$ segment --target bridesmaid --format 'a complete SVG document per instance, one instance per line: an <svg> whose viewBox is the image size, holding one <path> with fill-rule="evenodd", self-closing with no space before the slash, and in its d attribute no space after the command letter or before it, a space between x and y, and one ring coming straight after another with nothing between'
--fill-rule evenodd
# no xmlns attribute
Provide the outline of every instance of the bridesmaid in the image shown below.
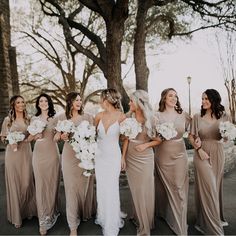
<svg viewBox="0 0 236 236"><path fill-rule="evenodd" d="M62 153L62 170L64 182L65 191L66 199L66 208L67 220L70 230L70 235L77 235L77 230L78 226L82 220L86 220L92 217L93 214L95 214L95 205L96 201L94 195L94 175L87 177L83 175L84 170L78 166L80 161L76 158L75 153L71 145L67 142L69 137L68 133L64 133L60 134L59 132L55 135L55 139L57 140L61 139L65 141ZM84 114L82 108L82 102L79 93L75 92L70 92L66 97L66 111L63 115L58 117L59 120L71 120L77 127L83 120L87 120L91 124L93 124L93 117L87 114Z"/></svg>
<svg viewBox="0 0 236 236"><path fill-rule="evenodd" d="M58 209L59 200L58 193L59 195L60 172L60 166L59 153L58 149L57 144L53 139L54 135L55 121L54 117L55 113L54 106L52 100L50 96L46 94L42 94L37 97L36 103L36 115L31 119L31 123L37 119L42 121L46 123L46 128L41 134L37 134L34 136L30 135L28 139L32 138L32 139L36 140L33 153L33 169L35 178L36 194L36 199L38 215L39 223L39 230L41 235L45 235L50 228L55 224L58 216L59 216Z"/></svg>
<svg viewBox="0 0 236 236"><path fill-rule="evenodd" d="M187 209L189 180L188 177L188 159L184 141L182 137L189 125L190 121L190 117L182 110L176 91L172 88L167 88L162 92L156 119L158 124L169 122L173 123L176 131L177 131L177 136L169 140L166 140L160 143L155 149L156 180L155 178L156 186L156 214L164 219L176 235L187 235Z"/></svg>
<svg viewBox="0 0 236 236"><path fill-rule="evenodd" d="M151 106L149 103L149 100L147 92L142 90L137 90L131 95L129 104L130 108L130 113L138 122L142 124L142 132L139 133L136 138L131 140L125 139L123 144L122 165L122 169L126 169L128 181L134 205L135 210L135 214L138 226L137 233L139 235L150 235L150 231L154 226L154 209L155 203L154 199L155 195L154 186L154 153L152 147L158 144L158 141L152 141L154 124L153 114Z"/></svg>
<svg viewBox="0 0 236 236"><path fill-rule="evenodd" d="M13 145L8 144L6 148L5 161L5 177L6 185L7 207L7 217L8 221L14 224L15 228L20 228L22 224L22 220L25 218L30 218L37 215L35 201L35 189L33 180L32 159L32 153L30 143L25 141L21 141L17 146L17 150L13 150ZM9 132L19 131L25 134L27 133L27 128L29 121L26 110L24 98L19 95L14 95L10 100L10 109L9 114L4 120L2 126L1 135L1 140L4 141Z"/></svg>
<svg viewBox="0 0 236 236"><path fill-rule="evenodd" d="M223 227L229 224L224 220L223 211L223 198L222 194L223 184L224 163L225 159L223 145L220 141L221 137L219 130L219 125L221 121L229 121L230 119L226 113L223 105L221 105L221 98L219 92L213 89L207 89L202 95L202 105L200 114L194 115L191 127L191 131L190 140L196 151L194 156L195 178L195 198L197 213L196 229L205 234L214 235L224 235Z"/></svg>

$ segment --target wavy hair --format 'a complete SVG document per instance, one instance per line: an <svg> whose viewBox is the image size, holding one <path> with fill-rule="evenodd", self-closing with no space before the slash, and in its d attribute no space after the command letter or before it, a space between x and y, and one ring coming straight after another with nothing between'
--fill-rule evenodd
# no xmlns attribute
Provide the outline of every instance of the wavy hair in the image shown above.
<svg viewBox="0 0 236 236"><path fill-rule="evenodd" d="M147 92L143 90L137 90L131 94L130 97L136 106L137 107L138 107L142 110L145 120L145 126L147 129L147 133L150 138L153 137L154 131L153 123L154 119L154 116L152 107L149 101L149 96Z"/></svg>
<svg viewBox="0 0 236 236"><path fill-rule="evenodd" d="M18 98L22 98L24 100L23 96L19 95L15 95L10 98L10 107L8 115L10 120L10 121L8 125L10 128L12 124L16 118L16 114L15 107L16 101ZM23 117L25 124L29 124L29 119L26 109L26 107L23 112Z"/></svg>
<svg viewBox="0 0 236 236"><path fill-rule="evenodd" d="M107 88L109 89L104 89L101 93L100 97L103 101L106 100L115 108L120 110L123 111L123 108L121 102L121 95L117 90L112 88Z"/></svg>
<svg viewBox="0 0 236 236"><path fill-rule="evenodd" d="M173 91L176 92L176 95L177 93L175 89L173 88L166 88L168 89L164 89L161 94L161 98L159 102L159 109L157 109L161 112L163 112L166 108L165 103L167 95L169 91ZM178 95L177 97L177 100L175 108L176 112L180 114L184 111L183 110L179 101Z"/></svg>
<svg viewBox="0 0 236 236"><path fill-rule="evenodd" d="M73 103L76 99L78 95L79 96L81 95L77 92L74 91L69 93L66 96L66 106L65 110L66 118L68 119L72 118L72 113ZM81 108L78 112L79 115L80 113L80 116L83 112L83 106L81 106Z"/></svg>
<svg viewBox="0 0 236 236"><path fill-rule="evenodd" d="M54 116L56 113L55 108L54 110L54 105L52 99L48 94L43 93L41 94L37 97L35 106L37 111L36 112L35 116L37 116L41 115L42 112L39 106L39 101L41 97L45 97L47 99L48 103L48 116L49 118Z"/></svg>
<svg viewBox="0 0 236 236"><path fill-rule="evenodd" d="M225 112L225 108L224 107L221 103L221 97L218 91L214 89L208 89L202 93L205 94L206 94L208 99L209 100L211 104L211 108L212 112L211 111L211 116L212 118L214 114L216 118L216 119L220 119L224 113ZM207 110L202 108L204 107L202 105L201 107L201 117L203 117L206 113Z"/></svg>

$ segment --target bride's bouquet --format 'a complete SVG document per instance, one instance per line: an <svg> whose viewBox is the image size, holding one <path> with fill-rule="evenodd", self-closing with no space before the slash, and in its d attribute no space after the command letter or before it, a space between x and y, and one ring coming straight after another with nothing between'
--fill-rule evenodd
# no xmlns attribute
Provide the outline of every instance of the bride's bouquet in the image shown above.
<svg viewBox="0 0 236 236"><path fill-rule="evenodd" d="M73 131L74 127L74 125L72 121L70 120L59 120L57 123L56 128L55 126L55 130L59 132L70 133Z"/></svg>
<svg viewBox="0 0 236 236"><path fill-rule="evenodd" d="M12 132L9 132L6 138L7 141L8 139L9 144L12 145L14 144L15 146L13 150L14 152L17 151L17 146L18 142L20 142L24 140L25 136L22 132L16 131Z"/></svg>
<svg viewBox="0 0 236 236"><path fill-rule="evenodd" d="M173 138L177 135L177 132L174 127L174 124L170 122L164 122L166 123L158 124L156 127L157 135L163 140L169 140Z"/></svg>
<svg viewBox="0 0 236 236"><path fill-rule="evenodd" d="M96 131L95 126L91 125L90 125L88 121L83 121L76 127L74 127L73 131L73 135L70 141L69 142L72 146L72 147L76 154L76 158L78 158L81 162L79 163L79 167L80 167L86 170L86 171L82 173L86 176L90 176L92 174L95 167L95 160L94 160L97 147L96 136Z"/></svg>
<svg viewBox="0 0 236 236"><path fill-rule="evenodd" d="M138 134L139 133L142 131L142 127L140 123L134 118L127 118L122 122L120 124L120 133L126 136L130 139L134 139Z"/></svg>
<svg viewBox="0 0 236 236"><path fill-rule="evenodd" d="M36 120L33 120L31 124L28 126L27 130L31 135L35 135L43 132L46 127L46 123L43 121L38 119L34 119Z"/></svg>
<svg viewBox="0 0 236 236"><path fill-rule="evenodd" d="M223 139L232 140L230 141L235 140L236 136L236 129L235 125L228 121L224 121L226 122L220 122L219 129L221 136Z"/></svg>

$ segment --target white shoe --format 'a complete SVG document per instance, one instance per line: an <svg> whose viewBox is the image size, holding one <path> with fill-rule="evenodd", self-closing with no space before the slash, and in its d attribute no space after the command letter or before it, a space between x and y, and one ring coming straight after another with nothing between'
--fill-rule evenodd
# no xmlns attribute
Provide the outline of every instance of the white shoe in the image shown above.
<svg viewBox="0 0 236 236"><path fill-rule="evenodd" d="M221 221L221 226L224 227L229 226L228 222L224 221Z"/></svg>

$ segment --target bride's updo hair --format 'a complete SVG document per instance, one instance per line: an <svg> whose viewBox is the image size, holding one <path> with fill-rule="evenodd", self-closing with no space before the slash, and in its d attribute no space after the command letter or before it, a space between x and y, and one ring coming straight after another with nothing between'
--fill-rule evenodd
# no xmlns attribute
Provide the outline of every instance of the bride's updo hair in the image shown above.
<svg viewBox="0 0 236 236"><path fill-rule="evenodd" d="M149 101L149 96L147 92L143 90L137 90L131 94L130 99L132 100L136 107L138 107L142 110L145 120L145 126L147 129L147 133L150 138L153 137L154 131L154 126L153 128L154 123L154 119L153 110L151 105Z"/></svg>
<svg viewBox="0 0 236 236"><path fill-rule="evenodd" d="M114 108L118 109L123 110L123 108L121 104L121 95L116 89L110 88L109 89L105 89L101 92L101 96L100 96L102 100L102 101L107 100Z"/></svg>

